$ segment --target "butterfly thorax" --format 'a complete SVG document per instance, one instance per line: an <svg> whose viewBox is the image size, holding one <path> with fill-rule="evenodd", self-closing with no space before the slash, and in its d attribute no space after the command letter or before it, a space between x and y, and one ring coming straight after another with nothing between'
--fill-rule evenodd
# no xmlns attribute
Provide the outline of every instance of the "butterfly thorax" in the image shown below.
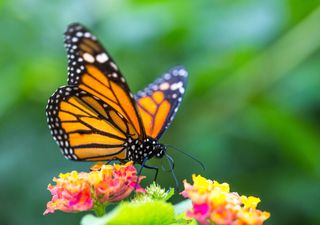
<svg viewBox="0 0 320 225"><path fill-rule="evenodd" d="M127 153L127 159L135 162L141 164L145 159L149 159L153 157L161 158L161 157L165 154L166 148L163 144L159 144L157 140L151 138L147 138L142 141L141 141L137 139L133 139L129 137L127 142L123 145L126 147Z"/></svg>

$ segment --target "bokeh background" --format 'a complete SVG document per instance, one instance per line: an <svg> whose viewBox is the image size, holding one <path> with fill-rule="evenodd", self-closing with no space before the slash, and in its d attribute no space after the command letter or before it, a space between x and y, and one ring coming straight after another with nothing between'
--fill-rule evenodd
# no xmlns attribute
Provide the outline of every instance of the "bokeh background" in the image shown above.
<svg viewBox="0 0 320 225"><path fill-rule="evenodd" d="M42 215L50 196L46 188L53 176L75 169L87 170L90 164L67 161L61 154L49 133L44 112L48 97L60 86L66 83L66 54L63 45L63 32L70 22L80 22L89 27L101 40L117 62L134 92L138 91L174 65L182 64L189 70L190 78L185 97L177 116L161 142L173 145L195 156L205 164L207 169L203 171L193 160L173 150L168 150L175 160L175 172L181 182L185 178L190 179L192 173L200 173L206 177L229 183L233 190L243 194L259 196L262 200L260 208L271 211L272 216L266 224L298 224L311 225L320 224L320 4L318 0L268 0L264 1L246 0L199 0L195 1L175 0L154 1L106 0L69 1L29 0L0 0L0 225L33 224L78 224L83 214L66 214L58 212L47 216ZM170 173L161 171L158 182L164 186L175 186ZM147 176L152 180L152 173L144 171ZM176 196L175 202L183 199Z"/></svg>

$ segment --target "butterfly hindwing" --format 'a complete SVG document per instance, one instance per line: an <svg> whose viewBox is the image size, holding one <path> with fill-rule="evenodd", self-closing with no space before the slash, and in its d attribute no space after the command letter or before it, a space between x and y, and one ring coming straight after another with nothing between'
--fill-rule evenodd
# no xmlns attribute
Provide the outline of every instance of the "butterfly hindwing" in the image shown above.
<svg viewBox="0 0 320 225"><path fill-rule="evenodd" d="M121 160L126 158L126 150L124 147L128 133L134 132L134 129L123 116L103 101L97 97L93 97L91 94L84 91L75 86L65 86L58 89L49 99L46 111L49 127L54 139L57 143L66 157L75 160L87 160L92 161L103 160L107 160L116 158Z"/></svg>
<svg viewBox="0 0 320 225"><path fill-rule="evenodd" d="M68 57L68 84L77 86L81 89L99 98L117 111L127 119L133 126L137 134L134 138L142 137L144 133L142 123L138 115L133 97L124 77L122 75L117 66L107 52L99 42L94 35L81 25L77 24L70 25L65 33L65 45L67 49Z"/></svg>
<svg viewBox="0 0 320 225"><path fill-rule="evenodd" d="M135 96L139 113L143 123L145 132L146 132L147 136L154 138L159 139L163 133L168 127L173 119L177 111L180 104L185 91L187 80L188 72L181 66L177 66L152 83L146 88L143 90L138 92Z"/></svg>

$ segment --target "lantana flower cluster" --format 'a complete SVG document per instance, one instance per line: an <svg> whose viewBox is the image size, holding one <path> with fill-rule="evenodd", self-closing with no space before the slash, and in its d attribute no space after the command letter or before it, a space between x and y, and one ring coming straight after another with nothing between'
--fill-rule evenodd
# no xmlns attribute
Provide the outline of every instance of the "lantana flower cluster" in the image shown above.
<svg viewBox="0 0 320 225"><path fill-rule="evenodd" d="M123 165L116 164L112 165L103 165L99 167L99 170L88 172L80 172L74 171L64 174L60 174L58 178L52 178L56 185L49 184L48 189L52 195L52 200L47 203L47 208L43 214L53 213L56 210L60 210L66 212L75 212L101 209L104 210L104 207L109 203L117 202L129 196L132 191L140 192L144 192L144 190L139 184L142 177L138 178L136 170L131 161Z"/></svg>
<svg viewBox="0 0 320 225"><path fill-rule="evenodd" d="M248 197L243 195L241 196L235 192L230 192L229 184L225 183L220 184L216 181L209 180L199 175L193 175L192 177L194 184L190 185L185 179L184 184L185 189L181 194L185 197L191 199L193 207L193 209L187 211L186 215L195 219L203 225L209 225L213 224L218 225L260 225L270 217L270 213L259 210L256 208L261 199L251 196Z"/></svg>

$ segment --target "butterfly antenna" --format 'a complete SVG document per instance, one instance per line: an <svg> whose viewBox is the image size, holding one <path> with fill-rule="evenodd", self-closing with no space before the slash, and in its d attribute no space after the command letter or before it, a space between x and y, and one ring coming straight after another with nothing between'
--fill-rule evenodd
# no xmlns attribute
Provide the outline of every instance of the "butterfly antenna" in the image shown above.
<svg viewBox="0 0 320 225"><path fill-rule="evenodd" d="M195 161L201 166L203 170L205 170L205 166L204 165L201 161L190 154L179 149L171 145L164 145L167 147L171 147L172 149L177 151L189 157Z"/></svg>
<svg viewBox="0 0 320 225"><path fill-rule="evenodd" d="M166 169L162 164L161 166L162 170L166 172L171 172L171 170L175 169L174 168L174 164L175 166L173 158L169 155L167 154L166 158L167 156L170 161L169 166L170 164L169 169ZM172 166L172 169L171 168L170 166Z"/></svg>
<svg viewBox="0 0 320 225"><path fill-rule="evenodd" d="M169 155L166 153L166 156L169 161L170 159L171 165L169 162L170 167L170 171L174 170L174 164L175 166L173 158Z"/></svg>
<svg viewBox="0 0 320 225"><path fill-rule="evenodd" d="M175 181L176 185L176 189L179 190L180 186L179 188L179 184L176 176L173 169L174 169L174 161L172 157L166 153L165 154L166 158L170 167L170 170Z"/></svg>

